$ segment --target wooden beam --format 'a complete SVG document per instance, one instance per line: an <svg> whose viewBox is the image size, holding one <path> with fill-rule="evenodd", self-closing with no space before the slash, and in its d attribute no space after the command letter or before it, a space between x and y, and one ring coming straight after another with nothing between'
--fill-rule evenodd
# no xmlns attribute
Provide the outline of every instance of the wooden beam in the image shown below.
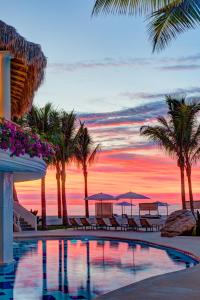
<svg viewBox="0 0 200 300"><path fill-rule="evenodd" d="M15 85L13 84L15 83L11 83L11 91L14 90L12 91L17 91L21 93L22 93L23 89L22 88Z"/></svg>
<svg viewBox="0 0 200 300"><path fill-rule="evenodd" d="M26 79L18 75L13 75L15 74L11 73L11 80L13 77L14 81L16 78L16 81L25 82Z"/></svg>
<svg viewBox="0 0 200 300"><path fill-rule="evenodd" d="M21 93L17 93L13 91L11 91L11 97L12 95L17 97L21 98L22 94L21 96Z"/></svg>
<svg viewBox="0 0 200 300"><path fill-rule="evenodd" d="M19 103L20 98L17 97L12 95L11 97L11 101L13 99L17 100L17 103Z"/></svg>
<svg viewBox="0 0 200 300"><path fill-rule="evenodd" d="M18 70L19 69L12 69L11 72L11 74L19 75L25 77L23 78L27 78L27 72Z"/></svg>
<svg viewBox="0 0 200 300"><path fill-rule="evenodd" d="M15 85L23 88L24 87L24 83L19 81L19 80L14 79L13 81L11 76L11 87L12 85L15 86Z"/></svg>
<svg viewBox="0 0 200 300"><path fill-rule="evenodd" d="M11 66L13 66L17 68L19 67L20 68L24 68L22 69L28 70L28 66L27 66L18 60L18 61L15 59L14 58L11 62Z"/></svg>

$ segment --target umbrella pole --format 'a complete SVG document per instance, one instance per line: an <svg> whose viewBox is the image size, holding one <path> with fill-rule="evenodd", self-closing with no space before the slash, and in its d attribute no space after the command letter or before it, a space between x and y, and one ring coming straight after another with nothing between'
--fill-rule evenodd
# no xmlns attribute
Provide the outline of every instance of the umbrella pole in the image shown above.
<svg viewBox="0 0 200 300"><path fill-rule="evenodd" d="M133 214L132 213L132 198L131 201L131 219Z"/></svg>

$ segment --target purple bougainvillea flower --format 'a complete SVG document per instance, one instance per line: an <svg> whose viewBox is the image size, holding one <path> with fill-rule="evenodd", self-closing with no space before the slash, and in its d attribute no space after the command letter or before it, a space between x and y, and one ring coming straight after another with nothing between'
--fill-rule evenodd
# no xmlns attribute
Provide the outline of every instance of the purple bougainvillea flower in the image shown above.
<svg viewBox="0 0 200 300"><path fill-rule="evenodd" d="M38 157L43 159L47 162L51 160L54 156L57 149L51 144L46 141L42 141L39 135L31 133L30 129L27 131L12 123L7 121L3 121L0 125L0 149L7 150L11 151L11 156L19 156L27 154L31 157Z"/></svg>

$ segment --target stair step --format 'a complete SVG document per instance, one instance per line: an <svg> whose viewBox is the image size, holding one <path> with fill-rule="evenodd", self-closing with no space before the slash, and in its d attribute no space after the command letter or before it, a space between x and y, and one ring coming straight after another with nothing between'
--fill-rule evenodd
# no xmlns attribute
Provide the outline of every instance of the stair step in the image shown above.
<svg viewBox="0 0 200 300"><path fill-rule="evenodd" d="M20 219L19 220L22 231L33 231L34 229L35 228L31 228L33 227L25 221L24 218L20 217Z"/></svg>
<svg viewBox="0 0 200 300"><path fill-rule="evenodd" d="M34 231L35 229L37 218L32 215L28 210L18 203L14 202L14 214L16 218L16 220L15 220L20 226L22 231ZM34 225L31 225L32 224Z"/></svg>

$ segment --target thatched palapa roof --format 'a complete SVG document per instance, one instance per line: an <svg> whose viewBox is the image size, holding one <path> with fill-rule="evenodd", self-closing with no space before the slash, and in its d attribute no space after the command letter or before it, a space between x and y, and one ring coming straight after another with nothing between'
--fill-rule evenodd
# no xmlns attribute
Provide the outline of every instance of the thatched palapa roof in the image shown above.
<svg viewBox="0 0 200 300"><path fill-rule="evenodd" d="M12 117L20 117L31 108L32 103L35 91L36 91L42 82L44 77L44 70L46 66L47 62L46 58L43 53L40 45L29 42L19 34L13 27L8 25L1 21L0 22L0 51L9 51L13 57L11 64L11 101Z"/></svg>

